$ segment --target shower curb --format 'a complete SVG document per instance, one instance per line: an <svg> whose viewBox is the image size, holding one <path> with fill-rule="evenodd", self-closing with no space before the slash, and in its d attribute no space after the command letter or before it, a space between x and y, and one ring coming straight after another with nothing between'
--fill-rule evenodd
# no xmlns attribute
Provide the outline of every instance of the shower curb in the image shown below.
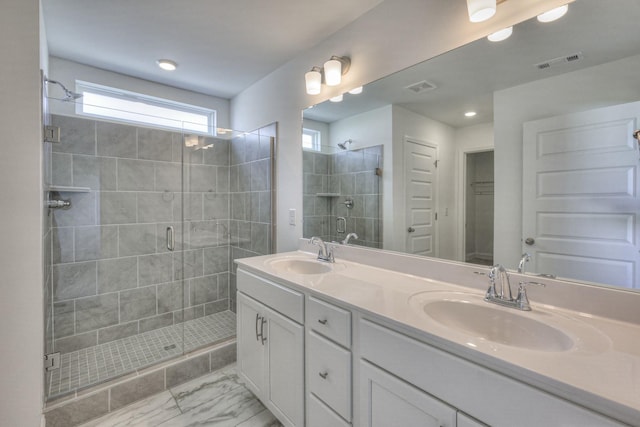
<svg viewBox="0 0 640 427"><path fill-rule="evenodd" d="M54 400L45 404L44 415L46 419L46 427L73 427L100 417L140 400L162 392L170 388L220 369L236 361L236 337L223 342L203 348L147 368L140 369L121 378L88 388Z"/></svg>

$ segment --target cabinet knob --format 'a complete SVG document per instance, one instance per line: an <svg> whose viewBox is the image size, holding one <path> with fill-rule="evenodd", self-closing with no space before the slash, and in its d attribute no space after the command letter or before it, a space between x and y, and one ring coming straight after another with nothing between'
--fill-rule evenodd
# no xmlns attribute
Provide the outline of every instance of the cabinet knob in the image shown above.
<svg viewBox="0 0 640 427"><path fill-rule="evenodd" d="M320 372L319 375L322 379L327 379L328 375L328 372Z"/></svg>
<svg viewBox="0 0 640 427"><path fill-rule="evenodd" d="M328 321L327 319L318 319L318 323L323 324L321 325L326 325Z"/></svg>

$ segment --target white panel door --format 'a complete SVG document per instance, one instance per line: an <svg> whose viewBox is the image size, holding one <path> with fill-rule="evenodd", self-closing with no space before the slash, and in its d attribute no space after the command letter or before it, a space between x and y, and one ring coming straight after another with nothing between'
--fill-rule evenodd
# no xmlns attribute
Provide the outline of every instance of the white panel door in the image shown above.
<svg viewBox="0 0 640 427"><path fill-rule="evenodd" d="M631 136L640 121L640 102L638 102L525 123L523 155L523 250L533 255L531 269L536 272L631 288L640 288L640 266L639 239L640 199L638 194L640 179L638 172L639 154L637 141ZM527 239L533 239L533 244L526 244Z"/></svg>
<svg viewBox="0 0 640 427"><path fill-rule="evenodd" d="M436 148L417 141L406 139L404 146L405 157L404 161L405 169L406 235L406 249L407 253L431 256L437 256L436 249L436 186L437 182L436 165Z"/></svg>

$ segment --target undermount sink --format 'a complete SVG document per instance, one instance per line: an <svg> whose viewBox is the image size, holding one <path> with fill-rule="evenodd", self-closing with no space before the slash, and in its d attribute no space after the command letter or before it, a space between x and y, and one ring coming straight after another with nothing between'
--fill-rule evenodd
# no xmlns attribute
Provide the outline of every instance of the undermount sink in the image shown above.
<svg viewBox="0 0 640 427"><path fill-rule="evenodd" d="M556 352L570 350L573 346L573 340L567 335L561 331L538 321L517 314L497 309L491 306L462 301L443 300L431 302L423 306L425 314L441 324L469 333L486 340L510 346L525 348L532 350Z"/></svg>
<svg viewBox="0 0 640 427"><path fill-rule="evenodd" d="M481 295L461 293L447 293L443 294L427 292L415 295L410 298L410 303L430 319L449 329L461 333L478 342L489 342L522 349L549 352L561 352L570 350L577 344L572 335L548 324L553 322L554 315L546 312L521 312L514 309L500 307L492 305L484 301ZM566 323L566 319L560 319L559 324ZM534 319L539 315L541 320Z"/></svg>
<svg viewBox="0 0 640 427"><path fill-rule="evenodd" d="M272 268L280 272L284 272L310 275L327 273L331 271L331 267L318 261L313 260L291 259L276 259L269 263Z"/></svg>

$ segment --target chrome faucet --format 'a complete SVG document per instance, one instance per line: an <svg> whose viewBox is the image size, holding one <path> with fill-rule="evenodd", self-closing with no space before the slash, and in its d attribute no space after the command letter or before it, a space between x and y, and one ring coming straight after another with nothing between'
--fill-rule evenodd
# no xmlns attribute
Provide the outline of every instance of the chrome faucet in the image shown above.
<svg viewBox="0 0 640 427"><path fill-rule="evenodd" d="M531 257L531 255L527 253L523 253L519 262L518 267L518 273L523 274L525 273L525 269L526 263L530 261Z"/></svg>
<svg viewBox="0 0 640 427"><path fill-rule="evenodd" d="M351 233L349 233L342 242L342 244L349 244L349 241L352 239L356 240L359 238L357 234L353 232Z"/></svg>
<svg viewBox="0 0 640 427"><path fill-rule="evenodd" d="M490 284L485 296L484 300L488 302L525 311L530 311L531 309L526 291L526 285L532 285L545 286L544 284L536 282L520 282L516 298L513 298L508 273L502 265L496 264L491 269L488 275ZM523 254L523 259L525 258Z"/></svg>
<svg viewBox="0 0 640 427"><path fill-rule="evenodd" d="M332 247L327 247L326 243L319 237L315 236L310 239L311 244L319 246L319 250L317 258L318 260L328 262L335 262Z"/></svg>

